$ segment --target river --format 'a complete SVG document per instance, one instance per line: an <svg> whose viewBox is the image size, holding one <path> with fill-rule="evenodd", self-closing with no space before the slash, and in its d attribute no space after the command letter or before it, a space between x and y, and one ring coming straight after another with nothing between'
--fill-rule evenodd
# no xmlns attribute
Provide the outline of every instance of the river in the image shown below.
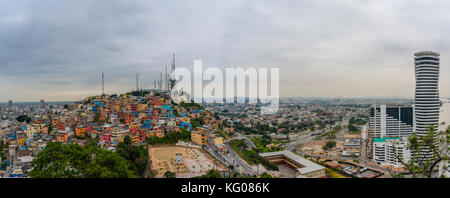
<svg viewBox="0 0 450 198"><path fill-rule="evenodd" d="M443 105L441 106L440 113L439 117L440 121L439 123L445 122L445 125L440 125L439 127L439 131L445 130L450 124L450 100L442 99Z"/></svg>

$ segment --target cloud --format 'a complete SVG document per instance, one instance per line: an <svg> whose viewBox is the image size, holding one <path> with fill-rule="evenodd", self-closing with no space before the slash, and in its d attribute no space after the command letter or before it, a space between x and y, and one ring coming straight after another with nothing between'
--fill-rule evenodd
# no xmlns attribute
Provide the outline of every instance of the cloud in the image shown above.
<svg viewBox="0 0 450 198"><path fill-rule="evenodd" d="M448 75L450 71L446 66L450 55L449 47L450 17L448 12L450 5L447 1L400 1L377 0L307 1L287 0L282 2L266 0L257 2L236 0L222 1L190 0L122 1L118 0L102 1L34 0L14 1L0 0L0 83L0 101L50 100L77 100L89 95L100 93L100 74L105 71L107 92L114 93L134 89L135 72L140 72L142 86L153 87L153 82L170 62L172 51L177 53L177 66L192 68L194 59L202 58L206 67L280 67L280 87L282 96L346 96L351 97L374 96L392 96L413 97L414 89L413 53L422 50L435 50L441 53L441 75L440 90L442 96L450 96Z"/></svg>

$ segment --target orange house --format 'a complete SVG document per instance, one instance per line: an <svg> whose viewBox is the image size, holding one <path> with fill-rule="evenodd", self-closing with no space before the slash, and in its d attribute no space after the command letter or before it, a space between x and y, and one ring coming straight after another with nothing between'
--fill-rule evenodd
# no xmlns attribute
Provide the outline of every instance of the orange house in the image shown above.
<svg viewBox="0 0 450 198"><path fill-rule="evenodd" d="M57 137L57 141L62 142L64 143L68 141L68 134L62 134Z"/></svg>
<svg viewBox="0 0 450 198"><path fill-rule="evenodd" d="M125 122L126 124L130 124L132 121L132 117L128 115L126 115L125 118Z"/></svg>
<svg viewBox="0 0 450 198"><path fill-rule="evenodd" d="M136 135L130 135L130 137L132 144L138 144L140 142L140 138L138 134L134 134Z"/></svg>
<svg viewBox="0 0 450 198"><path fill-rule="evenodd" d="M59 122L59 120L57 119L53 119L52 122L53 125L57 125Z"/></svg>
<svg viewBox="0 0 450 198"><path fill-rule="evenodd" d="M164 137L164 131L160 129L161 130L157 130L156 133L156 137L157 137L161 138Z"/></svg>
<svg viewBox="0 0 450 198"><path fill-rule="evenodd" d="M86 131L85 127L76 127L76 128L75 132L77 136L85 136L83 135L87 132Z"/></svg>
<svg viewBox="0 0 450 198"><path fill-rule="evenodd" d="M131 123L130 125L130 129L131 128L137 129L141 127L141 124L139 123Z"/></svg>

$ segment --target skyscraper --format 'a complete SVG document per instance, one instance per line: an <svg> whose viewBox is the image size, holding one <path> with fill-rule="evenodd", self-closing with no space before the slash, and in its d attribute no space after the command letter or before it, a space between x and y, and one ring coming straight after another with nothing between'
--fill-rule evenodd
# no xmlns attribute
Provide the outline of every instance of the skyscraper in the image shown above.
<svg viewBox="0 0 450 198"><path fill-rule="evenodd" d="M9 100L8 103L8 107L11 108L12 106L12 100Z"/></svg>
<svg viewBox="0 0 450 198"><path fill-rule="evenodd" d="M390 107L385 105L373 105L370 111L370 126L371 134L372 138L384 138L388 137L390 138L403 137L407 137L411 135L413 131L414 123L414 111L412 106L395 106Z"/></svg>
<svg viewBox="0 0 450 198"><path fill-rule="evenodd" d="M172 59L170 78L170 83L169 87L170 85L169 89L172 90L172 89L175 85L176 83L176 79L172 76L174 71L175 71L176 66L175 63L175 54L174 52Z"/></svg>
<svg viewBox="0 0 450 198"><path fill-rule="evenodd" d="M40 101L40 108L44 108L45 106L45 102L42 98Z"/></svg>
<svg viewBox="0 0 450 198"><path fill-rule="evenodd" d="M439 68L440 54L436 52L428 51L422 51L414 54L415 58L415 75L416 79L415 98L414 105L415 103L415 124L416 122L415 130L418 136L422 136L427 134L427 130L431 125L435 125L435 132L437 132L439 121L440 104L439 95L439 89L438 85L439 81Z"/></svg>
<svg viewBox="0 0 450 198"><path fill-rule="evenodd" d="M369 144L370 157L372 157L373 161L381 165L401 166L400 160L396 159L395 155L399 155L404 156L405 160L409 160L409 151L406 147L406 139L413 133L414 123L414 107L410 106L396 106L388 107L385 105L373 105L370 110L370 122L369 129L370 135Z"/></svg>
<svg viewBox="0 0 450 198"><path fill-rule="evenodd" d="M106 95L105 94L104 89L104 74L102 71L102 96Z"/></svg>

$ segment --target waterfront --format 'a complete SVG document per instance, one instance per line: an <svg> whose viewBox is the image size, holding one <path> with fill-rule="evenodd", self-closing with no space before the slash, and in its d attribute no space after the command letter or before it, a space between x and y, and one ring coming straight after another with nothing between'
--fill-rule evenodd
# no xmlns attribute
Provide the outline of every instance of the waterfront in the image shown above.
<svg viewBox="0 0 450 198"><path fill-rule="evenodd" d="M445 122L445 125L440 125L439 128L440 132L442 130L448 129L447 128L450 124L450 101L445 99L442 99L443 105L441 106L439 120L440 118L440 123Z"/></svg>

